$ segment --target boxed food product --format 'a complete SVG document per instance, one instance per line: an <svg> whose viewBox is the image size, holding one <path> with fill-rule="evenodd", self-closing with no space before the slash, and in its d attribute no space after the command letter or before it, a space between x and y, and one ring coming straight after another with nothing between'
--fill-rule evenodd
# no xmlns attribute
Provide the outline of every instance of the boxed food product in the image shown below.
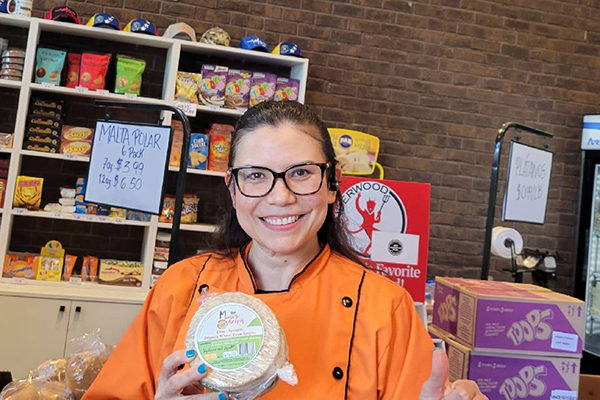
<svg viewBox="0 0 600 400"><path fill-rule="evenodd" d="M66 55L65 51L47 48L39 47L36 53L35 83L48 83L56 85L60 85L61 81L61 77Z"/></svg>
<svg viewBox="0 0 600 400"><path fill-rule="evenodd" d="M172 141L170 151L169 162L169 166L179 167L180 165L182 144L183 140L183 127L182 122L177 120L172 120L171 124L173 131Z"/></svg>
<svg viewBox="0 0 600 400"><path fill-rule="evenodd" d="M115 93L125 94L128 93L139 95L141 90L142 76L146 66L146 61L144 60L118 54L117 57L115 84Z"/></svg>
<svg viewBox="0 0 600 400"><path fill-rule="evenodd" d="M26 141L23 145L23 149L32 151L36 151L50 153L58 153L60 149L58 145L37 143L30 141Z"/></svg>
<svg viewBox="0 0 600 400"><path fill-rule="evenodd" d="M20 252L8 252L5 256L3 270L3 277L12 278L12 277L19 278L34 279L36 278L39 260L39 254Z"/></svg>
<svg viewBox="0 0 600 400"><path fill-rule="evenodd" d="M252 77L252 73L251 71L235 69L230 69L228 72L225 94L225 106L232 109L245 110L248 108L249 100L250 85Z"/></svg>
<svg viewBox="0 0 600 400"><path fill-rule="evenodd" d="M159 261L168 261L169 255L169 248L167 247L155 247L154 250L154 254L153 259Z"/></svg>
<svg viewBox="0 0 600 400"><path fill-rule="evenodd" d="M199 98L202 103L206 105L223 106L225 99L225 88L227 79L228 67L215 65L203 65L201 73L202 79L199 90Z"/></svg>
<svg viewBox="0 0 600 400"><path fill-rule="evenodd" d="M437 277L436 281L433 317L433 324L475 349L498 353L506 352L577 357L581 356L584 325L584 304L581 300L548 290L533 290L529 287L504 282L475 284L455 278L450 279Z"/></svg>
<svg viewBox="0 0 600 400"><path fill-rule="evenodd" d="M207 166L207 162L209 150L209 135L205 134L198 133L194 133L190 135L189 153L188 166L189 168L206 170Z"/></svg>
<svg viewBox="0 0 600 400"><path fill-rule="evenodd" d="M433 333L445 341L449 360L449 380L468 379L476 382L480 391L490 399L505 399L509 400L524 399L553 399L576 400L578 388L580 361L579 357L542 357L505 352L501 354L491 354L477 351L440 331L432 328Z"/></svg>
<svg viewBox="0 0 600 400"><path fill-rule="evenodd" d="M89 52L83 52L81 55L79 82L79 86L94 90L104 89L106 76L111 58L111 54L101 54Z"/></svg>
<svg viewBox="0 0 600 400"><path fill-rule="evenodd" d="M227 171L231 140L231 134L223 134L211 133L209 141L210 144L208 158L208 169L214 171Z"/></svg>
<svg viewBox="0 0 600 400"><path fill-rule="evenodd" d="M112 285L131 286L141 287L143 268L143 263L139 262L108 259L102 259L100 263L100 269L98 279L99 283Z"/></svg>
<svg viewBox="0 0 600 400"><path fill-rule="evenodd" d="M201 74L195 73L184 72L178 71L176 81L176 90L174 98L175 101L188 102L198 104L198 95L199 87L202 78Z"/></svg>
<svg viewBox="0 0 600 400"><path fill-rule="evenodd" d="M23 207L32 210L38 210L40 207L43 183L44 179L35 177L23 176L18 176L17 178L14 196L13 205L15 207Z"/></svg>
<svg viewBox="0 0 600 400"><path fill-rule="evenodd" d="M93 139L94 128L76 126L70 125L63 125L61 131L61 141L86 141L91 142Z"/></svg>
<svg viewBox="0 0 600 400"><path fill-rule="evenodd" d="M291 78L278 77L276 83L276 87L274 95L274 101L283 101L287 100L292 101L296 101L298 98L299 84L299 80Z"/></svg>
<svg viewBox="0 0 600 400"><path fill-rule="evenodd" d="M158 279L167 268L168 264L166 261L154 261L153 264L151 280L150 288L151 287L155 284Z"/></svg>
<svg viewBox="0 0 600 400"><path fill-rule="evenodd" d="M52 119L59 121L63 120L62 119L62 112L54 109L42 107L32 107L31 112L31 116L43 118Z"/></svg>
<svg viewBox="0 0 600 400"><path fill-rule="evenodd" d="M61 243L55 240L51 240L41 249L36 278L37 280L60 281L62 273L65 251L62 247Z"/></svg>
<svg viewBox="0 0 600 400"><path fill-rule="evenodd" d="M249 105L251 107L256 105L264 101L272 100L274 96L276 85L276 81L277 77L275 74L258 72L254 72L252 79L250 92Z"/></svg>

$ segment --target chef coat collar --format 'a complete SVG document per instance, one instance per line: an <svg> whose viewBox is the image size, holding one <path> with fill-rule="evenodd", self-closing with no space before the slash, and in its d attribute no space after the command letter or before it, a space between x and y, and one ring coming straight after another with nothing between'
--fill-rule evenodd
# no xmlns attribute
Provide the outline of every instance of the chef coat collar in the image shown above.
<svg viewBox="0 0 600 400"><path fill-rule="evenodd" d="M292 289L311 279L319 273L326 264L331 252L329 245L324 245L311 261L310 261L293 276L287 289L272 291L266 291L257 288L256 280L247 260L249 252L253 242L249 242L241 248L238 254L238 273L243 287L249 292L256 294L281 293L288 292Z"/></svg>

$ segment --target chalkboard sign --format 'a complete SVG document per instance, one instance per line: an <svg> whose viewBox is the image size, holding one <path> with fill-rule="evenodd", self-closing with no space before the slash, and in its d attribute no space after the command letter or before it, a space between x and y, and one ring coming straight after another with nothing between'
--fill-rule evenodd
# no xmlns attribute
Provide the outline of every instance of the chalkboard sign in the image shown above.
<svg viewBox="0 0 600 400"><path fill-rule="evenodd" d="M504 199L503 220L519 221L544 224L552 165L553 153L549 151L518 143L512 141L510 150L507 183Z"/></svg>
<svg viewBox="0 0 600 400"><path fill-rule="evenodd" d="M171 126L144 125L105 121L97 121L91 153L84 201L156 214L160 213L165 171L170 142Z"/></svg>

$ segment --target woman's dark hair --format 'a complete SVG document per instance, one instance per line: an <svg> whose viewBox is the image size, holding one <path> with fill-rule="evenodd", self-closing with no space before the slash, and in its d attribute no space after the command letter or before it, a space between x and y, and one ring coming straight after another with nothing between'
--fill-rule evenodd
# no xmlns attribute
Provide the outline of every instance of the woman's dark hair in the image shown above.
<svg viewBox="0 0 600 400"><path fill-rule="evenodd" d="M318 238L321 244L328 244L332 249L357 262L362 263L350 246L345 223L345 217L341 195L336 178L335 167L337 163L328 130L317 114L301 103L294 101L268 101L259 104L251 108L239 118L234 130L230 150L229 167L233 166L239 144L243 137L261 127L268 126L274 127L286 122L301 126L314 127L314 133L312 129L307 132L321 143L327 162L332 164L326 174L328 189L336 191L336 201L328 206L327 215L322 227L318 230ZM242 228L238 222L235 209L231 207L226 212L216 236L215 246L222 255L232 256L234 249L239 248L251 241L251 239ZM233 178L229 185L234 185Z"/></svg>

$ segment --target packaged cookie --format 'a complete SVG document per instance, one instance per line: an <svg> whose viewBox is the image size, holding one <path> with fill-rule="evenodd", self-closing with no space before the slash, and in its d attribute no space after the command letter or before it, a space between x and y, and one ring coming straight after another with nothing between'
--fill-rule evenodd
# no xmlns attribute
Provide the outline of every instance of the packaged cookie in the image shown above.
<svg viewBox="0 0 600 400"><path fill-rule="evenodd" d="M199 199L197 195L191 194L184 194L181 215L181 223L196 223L198 214L198 205Z"/></svg>
<svg viewBox="0 0 600 400"><path fill-rule="evenodd" d="M249 104L250 107L254 106L264 101L272 100L275 92L277 76L275 74L258 72L254 72L253 75L251 84Z"/></svg>
<svg viewBox="0 0 600 400"><path fill-rule="evenodd" d="M215 65L202 65L202 79L199 90L199 98L203 105L223 106L225 99L225 88L227 79L228 67Z"/></svg>
<svg viewBox="0 0 600 400"><path fill-rule="evenodd" d="M44 135L51 136L56 138L60 138L60 132L58 128L51 127L35 126L29 126L26 131L26 135Z"/></svg>
<svg viewBox="0 0 600 400"><path fill-rule="evenodd" d="M105 80L111 58L111 54L104 54L85 52L81 54L81 59L79 75L79 86L94 90L105 89Z"/></svg>
<svg viewBox="0 0 600 400"><path fill-rule="evenodd" d="M38 47L36 54L35 83L48 83L56 85L60 85L62 72L66 55L65 51L40 47Z"/></svg>
<svg viewBox="0 0 600 400"><path fill-rule="evenodd" d="M36 151L50 153L59 153L60 148L58 145L46 144L38 143L29 141L25 141L23 145L23 149L32 151Z"/></svg>
<svg viewBox="0 0 600 400"><path fill-rule="evenodd" d="M174 214L175 204L175 196L171 195L165 195L163 199L163 203L161 213L159 216L159 222L168 223L172 223Z"/></svg>
<svg viewBox="0 0 600 400"><path fill-rule="evenodd" d="M278 77L276 83L276 87L274 95L274 101L283 101L287 100L292 101L296 101L298 98L299 82L300 81L292 78L288 78Z"/></svg>
<svg viewBox="0 0 600 400"><path fill-rule="evenodd" d="M66 85L67 87L74 88L79 85L79 75L81 60L81 53L67 53L67 64Z"/></svg>
<svg viewBox="0 0 600 400"><path fill-rule="evenodd" d="M68 125L63 125L61 132L61 141L93 141L93 134L94 130L93 128L83 127Z"/></svg>
<svg viewBox="0 0 600 400"><path fill-rule="evenodd" d="M176 81L176 90L174 100L182 102L190 102L198 105L198 93L199 87L201 80L201 74L195 73L184 72L178 71Z"/></svg>
<svg viewBox="0 0 600 400"><path fill-rule="evenodd" d="M209 150L209 135L205 134L198 133L194 133L190 135L188 167L195 169L200 169L204 170L207 169L207 162Z"/></svg>
<svg viewBox="0 0 600 400"><path fill-rule="evenodd" d="M225 106L232 109L245 110L248 108L249 100L250 85L252 77L252 73L251 71L235 69L230 69L228 72L227 82L225 92Z"/></svg>
<svg viewBox="0 0 600 400"><path fill-rule="evenodd" d="M139 95L140 93L142 81L142 75L146 66L146 61L144 60L118 54L117 57L115 83L115 93L125 94L128 93Z"/></svg>
<svg viewBox="0 0 600 400"><path fill-rule="evenodd" d="M57 110L62 112L64 105L64 101L59 99L51 99L39 97L34 97L32 103L30 104L34 107L40 107L44 108Z"/></svg>
<svg viewBox="0 0 600 400"><path fill-rule="evenodd" d="M57 138L50 135L43 135L27 134L25 137L26 142L36 143L41 144L46 144L54 146L56 146L60 144L60 140Z"/></svg>
<svg viewBox="0 0 600 400"><path fill-rule="evenodd" d="M183 126L181 121L176 120L172 120L171 124L173 132L169 158L169 166L180 167L181 154L183 138Z"/></svg>

